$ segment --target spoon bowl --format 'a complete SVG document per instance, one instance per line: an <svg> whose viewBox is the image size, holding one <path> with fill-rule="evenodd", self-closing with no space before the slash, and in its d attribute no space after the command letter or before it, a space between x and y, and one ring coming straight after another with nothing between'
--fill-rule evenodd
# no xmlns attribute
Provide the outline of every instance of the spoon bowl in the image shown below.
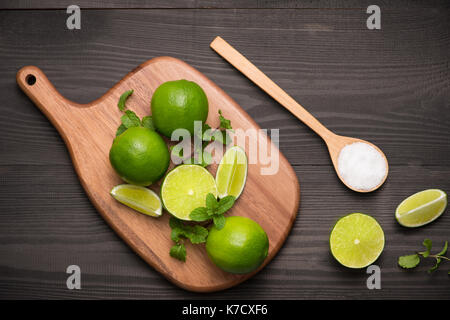
<svg viewBox="0 0 450 320"><path fill-rule="evenodd" d="M389 170L389 166L387 158L380 148L379 148L374 144L365 140L360 139L351 137L343 136L333 134L324 139L324 140L328 148L329 154L336 172L338 176L342 183L352 190L358 192L366 193L374 191L380 187L386 181L388 174ZM345 180L341 175L338 168L338 160L341 150L348 145L360 142L366 144L373 147L382 157L384 159L386 167L386 171L384 176L379 184L374 187L370 189L357 189L348 184Z"/></svg>
<svg viewBox="0 0 450 320"><path fill-rule="evenodd" d="M262 89L320 136L325 142L328 148L330 156L339 179L349 188L357 192L361 192L365 193L373 191L379 188L386 180L388 173L388 162L386 157L382 151L375 145L369 142L355 138L337 135L329 130L297 102L254 65L240 53L224 40L220 37L217 37L211 42L210 47ZM386 172L380 183L374 187L369 189L361 189L355 188L348 184L339 173L338 164L339 155L342 149L347 145L360 142L373 147L382 157L386 164Z"/></svg>

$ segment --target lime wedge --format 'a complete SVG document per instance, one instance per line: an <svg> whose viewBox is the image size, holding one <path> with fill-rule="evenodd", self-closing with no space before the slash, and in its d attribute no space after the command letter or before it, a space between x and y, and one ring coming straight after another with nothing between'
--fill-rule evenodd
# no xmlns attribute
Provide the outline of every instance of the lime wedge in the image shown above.
<svg viewBox="0 0 450 320"><path fill-rule="evenodd" d="M121 184L123 185L118 185L113 188L110 193L116 200L129 207L139 212L150 216L157 217L161 216L162 212L162 206L161 201L157 194L151 190L145 187L128 184Z"/></svg>
<svg viewBox="0 0 450 320"><path fill-rule="evenodd" d="M347 267L352 268L363 268L372 264L379 256L383 251L385 240L383 231L381 227L375 219L368 215L360 213L353 213L341 218L335 225L330 235L330 248L332 254L338 262Z"/></svg>
<svg viewBox="0 0 450 320"><path fill-rule="evenodd" d="M176 167L167 174L161 186L161 196L163 204L167 211L176 217L183 220L190 220L189 215L193 209L205 206L206 197L208 193L212 193L217 197L218 192L214 178L206 169L198 165L181 165Z"/></svg>
<svg viewBox="0 0 450 320"><path fill-rule="evenodd" d="M247 171L248 165L246 153L240 146L235 146L227 150L220 162L216 174L216 182L219 194L219 198L222 198L228 195L231 195L238 199L244 188L247 176Z"/></svg>
<svg viewBox="0 0 450 320"><path fill-rule="evenodd" d="M397 220L402 226L409 227L417 227L422 226L431 222L438 218L444 211L447 205L447 196L444 191L437 189L429 189L414 194L402 201L396 209L395 216Z"/></svg>

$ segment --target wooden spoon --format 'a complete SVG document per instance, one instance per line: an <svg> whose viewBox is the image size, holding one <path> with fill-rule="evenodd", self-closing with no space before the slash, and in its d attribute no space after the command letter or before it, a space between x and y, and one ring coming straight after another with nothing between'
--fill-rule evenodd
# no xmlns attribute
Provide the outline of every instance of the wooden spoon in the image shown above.
<svg viewBox="0 0 450 320"><path fill-rule="evenodd" d="M370 192L376 190L383 184L387 177L389 169L387 158L381 150L375 145L367 141L355 138L337 135L328 129L268 77L240 53L224 40L220 37L217 37L211 42L210 47L257 85L309 127L321 137L325 142L328 148L330 156L337 174L341 181L349 188L358 192ZM338 158L341 151L345 146L357 142L361 142L369 145L376 149L384 159L386 163L386 174L378 185L370 189L357 189L348 184L341 176L338 169Z"/></svg>

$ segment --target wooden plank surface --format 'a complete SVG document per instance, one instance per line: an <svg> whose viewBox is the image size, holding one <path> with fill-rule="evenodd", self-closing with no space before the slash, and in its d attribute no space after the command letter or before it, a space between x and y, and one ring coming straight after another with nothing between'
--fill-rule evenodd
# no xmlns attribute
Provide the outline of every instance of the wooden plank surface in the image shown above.
<svg viewBox="0 0 450 320"><path fill-rule="evenodd" d="M139 8L152 9L218 9L234 9L238 8L243 9L272 9L276 8L293 9L315 9L319 8L326 9L365 9L370 5L374 4L372 0L307 0L303 1L293 0L231 0L227 1L215 0L173 0L169 1L163 0L129 0L125 1L117 0L78 0L76 3L81 9L135 9ZM65 9L69 6L75 2L68 0L14 0L12 1L4 1L0 3L0 9ZM413 1L409 0L396 0L395 2L388 0L380 0L375 3L380 7L391 8L433 8L437 6L441 6L448 5L448 1L444 0Z"/></svg>
<svg viewBox="0 0 450 320"><path fill-rule="evenodd" d="M395 206L405 197L419 190L436 187L450 192L450 88L449 73L450 25L448 4L431 8L390 8L382 12L382 31L370 31L365 26L365 10L262 10L252 9L222 10L218 9L148 10L82 10L82 30L70 31L65 28L66 13L62 10L0 10L0 90L2 97L0 120L3 135L0 144L0 298L205 298L200 294L189 293L172 285L130 250L101 219L87 198L74 172L66 148L57 132L15 84L15 74L20 67L31 64L40 66L62 94L77 102L88 102L100 96L137 64L155 56L170 55L183 59L215 82L243 107L262 128L280 128L280 148L296 171L302 190L300 211L287 242L272 262L254 278L232 289L213 294L208 294L207 298L271 298L275 299L328 298L332 299L377 298L397 299L450 298L448 266L432 275L426 274L427 264L409 273L396 267L396 257L420 249L424 237L431 238L437 248L450 238L450 216L448 212L428 226L415 230L407 230L399 226L394 219ZM335 133L366 139L381 147L389 159L390 174L385 185L373 194L363 195L350 192L336 177L324 143L295 118L208 48L209 43L218 34L230 42ZM341 215L356 211L371 214L379 221L386 234L386 249L377 263L381 268L381 290L368 290L366 286L367 273L341 268L330 255L327 244L330 228ZM71 264L80 265L82 272L82 290L70 291L65 287L66 267Z"/></svg>

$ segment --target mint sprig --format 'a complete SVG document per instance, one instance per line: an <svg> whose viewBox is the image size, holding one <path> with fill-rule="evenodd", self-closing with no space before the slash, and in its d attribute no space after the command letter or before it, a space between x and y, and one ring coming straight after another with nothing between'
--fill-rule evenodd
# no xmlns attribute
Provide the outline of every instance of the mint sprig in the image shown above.
<svg viewBox="0 0 450 320"><path fill-rule="evenodd" d="M219 114L220 128L223 129L232 129L231 122L230 120L223 117L222 112L219 108Z"/></svg>
<svg viewBox="0 0 450 320"><path fill-rule="evenodd" d="M448 246L448 241L446 241L443 248L439 253L435 254L431 254L432 245L432 241L430 239L426 239L422 242L426 250L410 255L400 256L398 260L398 265L403 268L407 269L411 269L417 267L421 261L421 257L424 258L435 258L435 265L427 271L431 273L437 270L443 260L450 261L450 258L445 256L447 252ZM447 273L450 274L450 271Z"/></svg>
<svg viewBox="0 0 450 320"><path fill-rule="evenodd" d="M171 239L176 243L170 250L170 255L175 258L181 261L186 261L186 249L184 243L184 239L189 239L192 244L197 244L206 242L206 239L208 235L208 230L200 225L189 225L185 224L180 220L174 217L170 217L169 224L172 230L171 235Z"/></svg>
<svg viewBox="0 0 450 320"><path fill-rule="evenodd" d="M216 197L212 193L208 193L205 203L205 207L199 207L195 209L191 212L189 216L191 220L199 222L208 220L212 219L214 224L217 229L222 229L225 225L226 221L224 215L234 204L236 199L234 196L227 196L223 198L218 201Z"/></svg>
<svg viewBox="0 0 450 320"><path fill-rule="evenodd" d="M125 111L126 107L125 103L127 99L133 92L133 90L128 90L122 94L120 98L118 103L118 107L120 111L124 111L124 115L121 116L121 124L116 131L116 137L125 132L128 128L135 127L143 127L148 128L155 131L155 127L153 123L152 116L144 116L141 120L136 114L136 113L130 110L126 110Z"/></svg>
<svg viewBox="0 0 450 320"><path fill-rule="evenodd" d="M222 112L223 111L219 110L219 118L220 124L218 129L212 129L208 124L204 123L200 131L194 132L194 136L203 143L194 146L194 153L193 157L185 159L184 164L197 164L203 167L210 165L213 161L211 153L205 151L205 149L211 141L216 141L225 145L231 144L232 140L229 134L228 135L228 130L232 130L231 121L223 116ZM173 155L179 157L178 153L173 153ZM201 159L199 159L199 155L203 155Z"/></svg>

